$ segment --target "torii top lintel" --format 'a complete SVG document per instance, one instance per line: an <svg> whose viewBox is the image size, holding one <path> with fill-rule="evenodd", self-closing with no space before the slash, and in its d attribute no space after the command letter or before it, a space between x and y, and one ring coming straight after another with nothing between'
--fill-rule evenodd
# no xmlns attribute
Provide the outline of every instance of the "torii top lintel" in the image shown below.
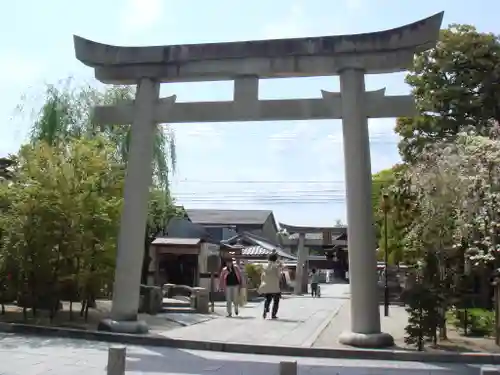
<svg viewBox="0 0 500 375"><path fill-rule="evenodd" d="M321 76L337 75L339 71L347 67L360 68L369 73L386 73L406 70L411 65L414 53L433 48L437 41L444 13L440 12L430 17L395 29L362 34L286 39L198 44L141 47L124 47L101 44L74 35L75 54L78 60L95 69L96 78L105 83L133 84L142 78L150 78L163 82L200 81L229 80L239 76L251 76L266 78Z"/></svg>
<svg viewBox="0 0 500 375"><path fill-rule="evenodd" d="M307 226L302 226L290 225L283 223L279 223L281 229L285 229L289 234L298 233L318 233L329 232L341 234L347 232L347 227L345 226L317 227Z"/></svg>

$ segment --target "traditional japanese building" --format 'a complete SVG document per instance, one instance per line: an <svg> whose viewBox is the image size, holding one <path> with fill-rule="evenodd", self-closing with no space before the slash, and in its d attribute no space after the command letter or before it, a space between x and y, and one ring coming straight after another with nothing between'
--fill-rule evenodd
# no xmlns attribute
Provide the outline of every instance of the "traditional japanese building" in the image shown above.
<svg viewBox="0 0 500 375"><path fill-rule="evenodd" d="M214 241L202 226L191 222L187 216L180 218L173 218L167 226L165 235L157 238L153 241L150 247L150 269L148 282L152 285L162 285L167 283L181 285L206 287L209 283L208 268L208 258L212 255L218 256L219 252L219 246L218 241Z"/></svg>
<svg viewBox="0 0 500 375"><path fill-rule="evenodd" d="M289 248L291 253L297 254L297 277L303 279L301 291L297 285L296 293L300 293L307 290L307 286L309 270L313 268L320 269L332 269L335 277L339 279L345 279L349 268L347 252L347 227L343 226L320 227L297 226L280 223L280 228L289 234L286 236L282 236L282 243L285 248Z"/></svg>

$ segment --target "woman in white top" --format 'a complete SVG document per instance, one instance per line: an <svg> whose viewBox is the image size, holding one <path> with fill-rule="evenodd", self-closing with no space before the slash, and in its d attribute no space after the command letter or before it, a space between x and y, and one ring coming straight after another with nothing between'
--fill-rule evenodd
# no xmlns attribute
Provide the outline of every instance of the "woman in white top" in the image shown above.
<svg viewBox="0 0 500 375"><path fill-rule="evenodd" d="M277 253L273 253L268 257L269 261L267 265L263 270L261 277L261 283L258 292L265 297L263 316L264 320L266 318L270 308L271 301L273 302L272 311L272 319L277 319L277 313L279 308L279 304L281 296L281 291L280 284L282 269L282 264L278 260Z"/></svg>

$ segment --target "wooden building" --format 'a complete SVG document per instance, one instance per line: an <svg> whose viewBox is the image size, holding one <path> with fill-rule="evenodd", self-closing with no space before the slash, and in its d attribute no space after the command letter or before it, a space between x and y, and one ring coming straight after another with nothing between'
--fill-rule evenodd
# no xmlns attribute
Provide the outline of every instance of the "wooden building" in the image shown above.
<svg viewBox="0 0 500 375"><path fill-rule="evenodd" d="M212 240L217 242L227 240L241 233L252 233L271 242L276 241L278 230L277 224L273 212L269 210L237 210L205 209L185 209L187 216L191 222L202 227Z"/></svg>
<svg viewBox="0 0 500 375"><path fill-rule="evenodd" d="M219 252L219 244L213 241L206 232L203 227L191 222L187 217L172 219L167 226L165 235L157 238L151 243L149 255L151 260L150 265L148 281L149 285L162 285L168 283L180 285L207 287L209 285L208 266L208 260L209 256L214 255L218 256Z"/></svg>

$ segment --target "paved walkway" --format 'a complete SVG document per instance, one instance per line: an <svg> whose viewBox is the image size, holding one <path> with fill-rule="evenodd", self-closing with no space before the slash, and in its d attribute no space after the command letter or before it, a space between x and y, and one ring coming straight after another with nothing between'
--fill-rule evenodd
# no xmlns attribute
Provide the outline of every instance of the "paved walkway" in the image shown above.
<svg viewBox="0 0 500 375"><path fill-rule="evenodd" d="M54 338L28 337L16 335L0 334L0 375L32 375L36 374L71 375L101 375L106 373L108 344L99 342ZM146 374L151 375L196 375L278 375L278 365L280 361L291 359L282 357L182 350L177 349L127 346L127 354L126 375ZM401 374L416 375L479 375L479 367L466 365L433 364L413 362L350 360L301 357L297 359L299 375L397 375Z"/></svg>
<svg viewBox="0 0 500 375"><path fill-rule="evenodd" d="M315 342L313 347L340 348L346 347L338 342L338 338L341 333L349 327L350 321L350 304L347 303L342 305L337 314L319 336ZM384 317L384 307L380 305L381 331L391 334L395 340L396 346L400 349L404 346L405 328L407 324L408 320L407 314L404 307L400 306L390 306L390 317Z"/></svg>
<svg viewBox="0 0 500 375"><path fill-rule="evenodd" d="M278 320L262 319L263 303L257 304L247 308L242 308L238 317L234 316L233 318L222 317L187 327L166 331L161 334L167 337L179 339L264 345L311 347L318 336L324 330L343 304L348 302L349 285L342 284L328 285L322 285L322 298L313 298L309 296L286 296L281 300Z"/></svg>

